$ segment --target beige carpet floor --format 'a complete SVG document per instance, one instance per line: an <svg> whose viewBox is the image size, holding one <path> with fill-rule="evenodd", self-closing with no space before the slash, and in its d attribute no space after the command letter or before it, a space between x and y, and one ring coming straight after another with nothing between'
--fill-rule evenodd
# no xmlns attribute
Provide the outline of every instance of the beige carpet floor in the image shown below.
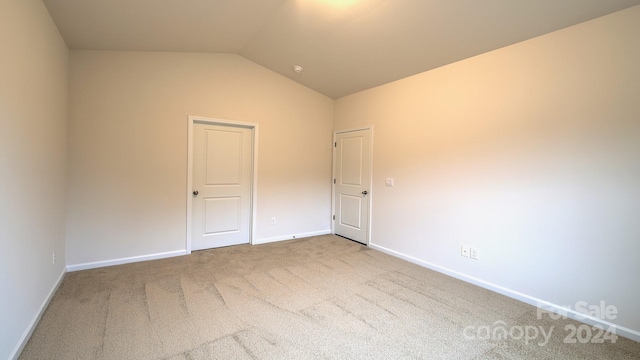
<svg viewBox="0 0 640 360"><path fill-rule="evenodd" d="M195 252L188 256L68 273L21 355L21 359L387 359L640 359L640 343L619 337L615 343L565 343L565 325L581 325L571 320L538 319L536 308L489 291L423 268L335 236L326 236L254 246L246 245ZM545 345L543 335L519 338L518 327L524 330L527 326L541 329L552 335ZM514 335L502 339L476 329L494 329L501 325Z"/></svg>

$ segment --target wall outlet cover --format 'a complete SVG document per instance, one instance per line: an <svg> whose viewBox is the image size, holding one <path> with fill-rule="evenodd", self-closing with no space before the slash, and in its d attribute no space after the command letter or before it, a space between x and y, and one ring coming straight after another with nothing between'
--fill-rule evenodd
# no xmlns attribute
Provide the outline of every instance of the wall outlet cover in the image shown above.
<svg viewBox="0 0 640 360"><path fill-rule="evenodd" d="M461 248L461 256L465 257L469 257L470 255L470 247L465 245L462 245Z"/></svg>

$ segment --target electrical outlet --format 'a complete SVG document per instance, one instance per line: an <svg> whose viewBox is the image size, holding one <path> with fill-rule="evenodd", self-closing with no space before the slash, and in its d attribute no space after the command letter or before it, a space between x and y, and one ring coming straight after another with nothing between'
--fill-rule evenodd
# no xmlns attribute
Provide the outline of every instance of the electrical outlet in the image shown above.
<svg viewBox="0 0 640 360"><path fill-rule="evenodd" d="M52 264L55 264L56 260L56 255L55 250L52 255Z"/></svg>
<svg viewBox="0 0 640 360"><path fill-rule="evenodd" d="M473 259L478 260L478 253L477 249L474 248L470 248L470 258Z"/></svg>
<svg viewBox="0 0 640 360"><path fill-rule="evenodd" d="M461 247L461 256L465 257L469 257L470 251L470 250L469 246L463 245Z"/></svg>
<svg viewBox="0 0 640 360"><path fill-rule="evenodd" d="M276 219L277 218L273 217L271 219L271 225L276 225Z"/></svg>

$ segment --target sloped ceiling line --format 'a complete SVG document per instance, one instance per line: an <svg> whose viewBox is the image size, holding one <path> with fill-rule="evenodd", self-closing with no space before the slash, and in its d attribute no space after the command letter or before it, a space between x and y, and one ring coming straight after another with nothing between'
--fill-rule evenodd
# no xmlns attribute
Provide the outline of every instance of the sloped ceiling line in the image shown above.
<svg viewBox="0 0 640 360"><path fill-rule="evenodd" d="M330 97L337 98L429 70L634 6L640 5L639 0L326 0L43 0L69 47L74 50L171 51L235 53ZM293 65L301 65L306 70L301 74L294 74Z"/></svg>

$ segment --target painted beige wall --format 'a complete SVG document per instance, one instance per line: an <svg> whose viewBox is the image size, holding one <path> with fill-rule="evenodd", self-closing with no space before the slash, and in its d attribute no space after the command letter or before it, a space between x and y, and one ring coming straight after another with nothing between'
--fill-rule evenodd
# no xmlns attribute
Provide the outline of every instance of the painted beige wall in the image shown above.
<svg viewBox="0 0 640 360"><path fill-rule="evenodd" d="M0 109L0 237L2 244L0 255L0 347L0 359L7 359L17 355L32 323L36 320L40 309L65 270L65 208L66 194L67 108L68 50L43 4L33 0L0 1ZM55 250L57 256L56 265L52 264L52 255Z"/></svg>
<svg viewBox="0 0 640 360"><path fill-rule="evenodd" d="M333 105L332 100L236 55L183 53L71 51L70 60L70 193L67 231L68 265L74 265L184 250L186 240L187 118L191 115L259 123L257 223L256 241L330 230L331 152ZM277 217L277 226L270 225L270 217Z"/></svg>
<svg viewBox="0 0 640 360"><path fill-rule="evenodd" d="M640 6L337 100L335 106L335 129L345 129L367 124L374 124L372 243L443 271L497 286L560 305L575 305L578 300L597 305L601 299L618 308L620 317L612 322L640 333L640 313L637 306L640 293L640 220ZM481 258L477 261L459 256L461 243L478 249ZM395 177L395 187L384 187L385 177Z"/></svg>

